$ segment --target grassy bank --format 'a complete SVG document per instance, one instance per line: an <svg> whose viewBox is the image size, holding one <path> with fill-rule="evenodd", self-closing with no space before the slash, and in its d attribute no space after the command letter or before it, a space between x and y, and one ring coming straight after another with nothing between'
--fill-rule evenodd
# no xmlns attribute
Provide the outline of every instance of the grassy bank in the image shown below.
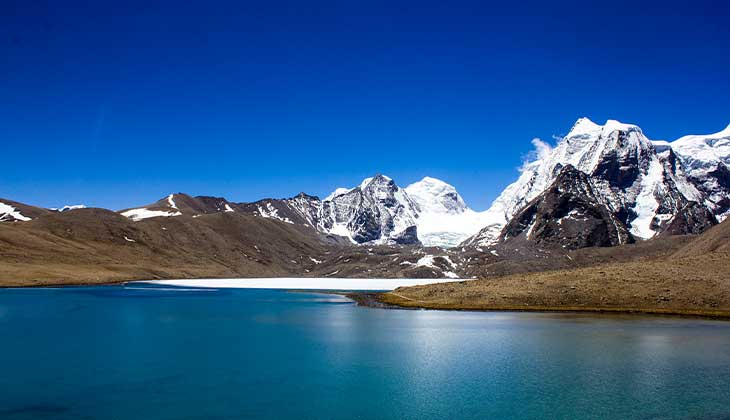
<svg viewBox="0 0 730 420"><path fill-rule="evenodd" d="M454 310L533 311L568 311L585 312L666 314L730 318L730 252L712 252L703 255L661 260L652 260L606 264L590 267L513 275L469 281L402 288L381 295L377 298L385 304L403 307Z"/></svg>

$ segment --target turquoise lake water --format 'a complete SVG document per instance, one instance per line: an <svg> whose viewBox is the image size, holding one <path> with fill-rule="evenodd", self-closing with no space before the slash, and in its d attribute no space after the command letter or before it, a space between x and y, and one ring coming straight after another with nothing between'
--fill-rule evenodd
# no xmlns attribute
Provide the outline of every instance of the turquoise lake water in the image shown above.
<svg viewBox="0 0 730 420"><path fill-rule="evenodd" d="M488 419L709 419L730 419L730 322L654 317L605 317L550 314L418 311L361 308L338 296L267 290L199 290L136 286L110 286L51 289L0 289L0 419Z"/></svg>

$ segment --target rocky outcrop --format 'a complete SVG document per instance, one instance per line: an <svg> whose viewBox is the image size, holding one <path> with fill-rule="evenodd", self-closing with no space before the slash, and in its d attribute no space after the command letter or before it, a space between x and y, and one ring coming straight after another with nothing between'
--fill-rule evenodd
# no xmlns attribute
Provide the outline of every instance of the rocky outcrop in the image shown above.
<svg viewBox="0 0 730 420"><path fill-rule="evenodd" d="M575 249L596 246L614 246L633 242L633 238L624 224L612 211L591 180L590 176L569 165L561 169L556 179L547 190L534 199L509 222L502 231L499 238L500 242L509 241L513 242L528 241L540 246L559 246L566 249Z"/></svg>

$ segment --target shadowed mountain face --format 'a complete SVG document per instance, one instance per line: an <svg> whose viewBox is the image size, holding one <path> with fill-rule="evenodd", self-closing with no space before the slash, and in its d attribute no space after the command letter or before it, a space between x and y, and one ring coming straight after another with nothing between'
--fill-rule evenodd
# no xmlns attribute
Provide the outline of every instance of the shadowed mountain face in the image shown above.
<svg viewBox="0 0 730 420"><path fill-rule="evenodd" d="M622 221L615 216L588 175L570 166L563 168L557 178L549 188L532 201L509 222L498 239L502 242L509 241L512 245L524 241L530 241L541 246L556 245L566 249L574 249L595 246L613 246L634 242L633 238Z"/></svg>

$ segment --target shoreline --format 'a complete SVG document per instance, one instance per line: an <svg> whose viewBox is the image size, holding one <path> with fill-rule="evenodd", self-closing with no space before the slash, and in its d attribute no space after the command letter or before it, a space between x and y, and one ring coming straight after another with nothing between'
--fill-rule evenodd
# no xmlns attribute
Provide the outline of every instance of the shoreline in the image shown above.
<svg viewBox="0 0 730 420"><path fill-rule="evenodd" d="M348 293L328 292L334 294L338 294L348 297L360 306L383 309L459 311L488 312L563 313L594 315L618 315L664 317L674 317L730 321L730 311L719 310L715 311L705 310L621 307L566 306L554 306L532 305L519 306L513 305L468 305L442 304L404 299L389 292L352 292Z"/></svg>
<svg viewBox="0 0 730 420"><path fill-rule="evenodd" d="M467 303L446 303L432 302L408 298L393 292L381 289L376 290L337 288L303 288L299 284L298 287L254 287L257 288L308 293L312 292L339 295L348 298L359 306L382 309L493 312L575 313L574 314L649 316L680 317L730 321L730 310L630 307L613 306L563 305L541 305L535 304L513 305L498 305ZM99 283L78 281L50 284L39 284L11 286L0 286L0 289L63 287L84 287L124 285L138 283L152 285L183 286L183 284L169 284L177 283L181 280L185 283L191 281L197 283L189 286L200 287L220 288L220 284L214 285L216 279L144 280L112 280ZM200 285L207 280L212 280L211 284ZM278 278L255 278L270 280ZM351 279L356 280L368 281L368 279ZM249 287L234 287L244 289ZM460 279L454 282L464 281Z"/></svg>

